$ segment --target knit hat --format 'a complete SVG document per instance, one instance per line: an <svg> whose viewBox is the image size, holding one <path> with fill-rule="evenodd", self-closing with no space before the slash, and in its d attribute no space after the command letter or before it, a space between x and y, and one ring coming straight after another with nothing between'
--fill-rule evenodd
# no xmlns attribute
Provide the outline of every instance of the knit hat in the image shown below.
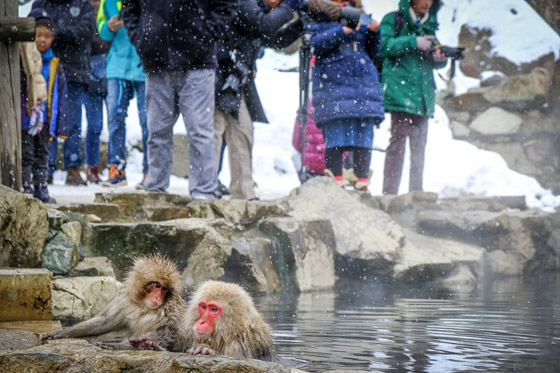
<svg viewBox="0 0 560 373"><path fill-rule="evenodd" d="M36 26L41 26L39 25L45 26L51 29L55 29L53 23L51 19L43 8L35 8L29 13L28 17L32 17L35 18L36 22Z"/></svg>

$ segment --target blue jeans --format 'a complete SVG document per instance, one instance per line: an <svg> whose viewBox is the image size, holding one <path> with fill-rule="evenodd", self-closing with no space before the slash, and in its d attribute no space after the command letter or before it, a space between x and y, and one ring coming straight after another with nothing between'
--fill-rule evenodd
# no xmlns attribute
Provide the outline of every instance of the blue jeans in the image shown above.
<svg viewBox="0 0 560 373"><path fill-rule="evenodd" d="M107 96L105 79L106 59L105 54L91 56L90 61L91 73L90 82L85 101L86 116L88 124L86 137L84 142L86 163L88 166L99 165L99 139L103 125L103 103Z"/></svg>
<svg viewBox="0 0 560 373"><path fill-rule="evenodd" d="M105 100L105 96L97 93L93 93L88 91L85 102L86 114L88 124L86 137L84 142L86 163L88 166L97 165L99 164L99 150L100 136L103 125L103 103Z"/></svg>
<svg viewBox="0 0 560 373"><path fill-rule="evenodd" d="M109 144L108 155L110 164L126 166L126 125L125 121L130 100L136 95L139 115L139 119L142 131L142 139L144 155L143 160L143 172L145 175L148 171L147 149L148 131L145 103L145 83L112 78L107 80L107 100L108 114Z"/></svg>
<svg viewBox="0 0 560 373"><path fill-rule="evenodd" d="M64 148L63 152L65 168L67 169L71 167L79 167L82 165L81 148L81 132L82 104L84 103L86 94L86 85L75 82L67 82L68 94L69 112L68 116L69 124L69 134L64 144ZM55 161L53 158L52 162L53 166ZM51 159L49 159L49 164L51 164ZM55 147L57 145L51 145Z"/></svg>

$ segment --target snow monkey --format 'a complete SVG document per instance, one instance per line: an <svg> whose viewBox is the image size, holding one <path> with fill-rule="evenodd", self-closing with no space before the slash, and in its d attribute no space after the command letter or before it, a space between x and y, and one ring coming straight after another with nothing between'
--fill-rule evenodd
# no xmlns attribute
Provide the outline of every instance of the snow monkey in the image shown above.
<svg viewBox="0 0 560 373"><path fill-rule="evenodd" d="M142 338L148 339L156 344L159 349L167 349L174 350L178 324L186 309L186 303L182 298L182 292L179 286L180 274L175 264L163 256L154 254L136 258L132 269L128 272L123 284L113 299L95 316L72 327L59 331L51 332L43 336L42 340L52 339L86 337L92 337L118 330L124 330L130 339L130 343L134 348L143 349ZM96 344L102 348L115 349L124 349L131 348L123 344L114 345L104 344Z"/></svg>
<svg viewBox="0 0 560 373"><path fill-rule="evenodd" d="M210 354L219 353L235 359L257 359L269 361L279 361L274 350L270 327L263 319L255 307L252 298L243 288L236 284L217 281L207 281L201 285L191 298L182 327L179 329L187 334L181 344L193 346L187 352L191 354Z"/></svg>

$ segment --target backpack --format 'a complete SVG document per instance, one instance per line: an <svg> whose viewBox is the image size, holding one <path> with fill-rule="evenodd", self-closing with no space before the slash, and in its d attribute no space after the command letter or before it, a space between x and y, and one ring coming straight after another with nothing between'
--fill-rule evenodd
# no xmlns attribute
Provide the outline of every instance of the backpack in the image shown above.
<svg viewBox="0 0 560 373"><path fill-rule="evenodd" d="M395 37L399 35L402 30L404 19L403 15L398 11L394 11L388 14L394 13L395 17ZM376 55L373 59L373 63L377 70L379 77L380 79L383 66L383 59L379 57Z"/></svg>

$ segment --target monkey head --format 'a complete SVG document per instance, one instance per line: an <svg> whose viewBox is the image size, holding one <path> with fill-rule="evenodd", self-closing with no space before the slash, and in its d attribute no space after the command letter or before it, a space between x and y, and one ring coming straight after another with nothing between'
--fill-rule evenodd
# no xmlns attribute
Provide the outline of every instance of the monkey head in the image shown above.
<svg viewBox="0 0 560 373"><path fill-rule="evenodd" d="M207 281L200 286L193 296L189 305L189 311L192 323L190 324L197 338L201 340L210 339L215 339L216 335L223 336L229 336L238 335L240 330L244 330L250 327L256 319L262 320L260 315L254 306L251 296L240 286L236 284L219 281Z"/></svg>
<svg viewBox="0 0 560 373"><path fill-rule="evenodd" d="M129 272L124 282L124 285L127 291L125 293L130 297L131 301L141 306L145 306L149 309L157 309L165 305L171 297L180 296L178 291L180 279L180 274L175 264L165 257L155 254L146 256L142 256L135 259L133 267Z"/></svg>

